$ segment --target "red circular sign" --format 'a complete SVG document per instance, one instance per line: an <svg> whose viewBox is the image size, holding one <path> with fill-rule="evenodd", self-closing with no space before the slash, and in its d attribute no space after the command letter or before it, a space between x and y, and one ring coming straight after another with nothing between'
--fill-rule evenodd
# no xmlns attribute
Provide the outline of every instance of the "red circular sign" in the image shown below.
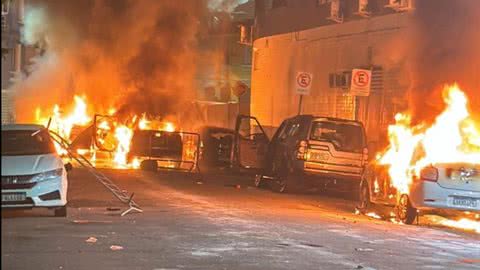
<svg viewBox="0 0 480 270"><path fill-rule="evenodd" d="M354 75L353 79L353 83L358 87L365 87L369 85L370 77L368 73L364 71L357 71Z"/></svg>
<svg viewBox="0 0 480 270"><path fill-rule="evenodd" d="M305 88L309 87L310 84L312 80L311 76L307 73L300 73L297 77L297 84L301 87Z"/></svg>

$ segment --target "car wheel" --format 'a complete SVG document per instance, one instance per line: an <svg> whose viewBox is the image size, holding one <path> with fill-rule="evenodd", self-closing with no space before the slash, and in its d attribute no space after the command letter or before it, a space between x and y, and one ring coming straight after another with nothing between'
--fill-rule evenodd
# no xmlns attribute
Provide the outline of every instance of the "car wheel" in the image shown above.
<svg viewBox="0 0 480 270"><path fill-rule="evenodd" d="M265 181L263 179L263 175L259 174L256 174L255 176L254 183L255 187L260 188L266 187L265 186Z"/></svg>
<svg viewBox="0 0 480 270"><path fill-rule="evenodd" d="M365 214L370 206L371 204L370 200L369 187L367 182L366 181L362 181L360 188L358 192L358 202L356 208L359 211L363 214Z"/></svg>
<svg viewBox="0 0 480 270"><path fill-rule="evenodd" d="M142 170L149 171L157 171L158 166L156 161L154 160L145 160L141 162L140 166Z"/></svg>
<svg viewBox="0 0 480 270"><path fill-rule="evenodd" d="M67 215L67 208L66 206L62 206L62 207L55 209L54 212L55 217L66 217Z"/></svg>
<svg viewBox="0 0 480 270"><path fill-rule="evenodd" d="M396 216L397 214L397 219L406 224L412 224L417 216L417 209L412 206L410 201L408 195L404 194L400 197L397 207Z"/></svg>

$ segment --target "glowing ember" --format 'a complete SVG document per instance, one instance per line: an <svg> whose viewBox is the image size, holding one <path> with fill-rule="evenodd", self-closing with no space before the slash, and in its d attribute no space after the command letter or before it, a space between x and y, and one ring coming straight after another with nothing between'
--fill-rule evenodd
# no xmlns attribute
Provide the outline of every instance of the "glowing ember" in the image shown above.
<svg viewBox="0 0 480 270"><path fill-rule="evenodd" d="M368 212L370 213L366 213L365 215L376 219L382 219L381 216L380 216L377 214L373 212Z"/></svg>
<svg viewBox="0 0 480 270"><path fill-rule="evenodd" d="M127 165L127 153L129 152L130 148L131 139L133 135L133 131L129 128L127 126L121 125L115 128L115 138L117 139L118 143L117 147L115 152L114 161L118 168L119 167L126 167Z"/></svg>
<svg viewBox="0 0 480 270"><path fill-rule="evenodd" d="M138 158L134 158L131 165L132 168L136 169L140 168L140 160Z"/></svg>
<svg viewBox="0 0 480 270"><path fill-rule="evenodd" d="M427 166L442 163L461 163L480 164L480 133L474 122L471 118L467 108L468 99L456 84L451 86L446 86L444 91L445 95L444 100L446 104L446 108L436 119L433 125L426 127L423 125L411 126L411 117L407 114L396 114L396 124L389 127L390 146L386 153L380 157L379 163L389 165L389 174L392 180L392 184L399 192L408 194L410 185L414 177L419 176L420 171Z"/></svg>

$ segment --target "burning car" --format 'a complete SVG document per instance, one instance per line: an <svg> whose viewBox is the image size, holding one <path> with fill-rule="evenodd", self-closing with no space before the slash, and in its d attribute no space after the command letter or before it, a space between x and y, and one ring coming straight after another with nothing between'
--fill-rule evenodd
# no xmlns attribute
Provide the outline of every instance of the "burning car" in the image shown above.
<svg viewBox="0 0 480 270"><path fill-rule="evenodd" d="M366 170L365 179L361 184L359 210L366 212L372 204L377 204L388 205L392 207L396 207L396 215L399 221L408 224L413 223L419 212L425 213L441 209L464 211L480 211L480 164L451 163L453 164L437 164L425 167L421 171L419 175L414 177L408 192L399 192L392 184L388 171L389 167L385 165L379 165L373 164Z"/></svg>
<svg viewBox="0 0 480 270"><path fill-rule="evenodd" d="M72 169L70 164L65 165L57 153L54 145L50 137L47 129L39 125L2 125L2 208L23 208L42 207L53 208L55 212L55 216L66 216L67 192L67 170Z"/></svg>
<svg viewBox="0 0 480 270"><path fill-rule="evenodd" d="M445 98L446 108L441 114L437 116L434 123L428 126L423 123L412 127L410 115L404 114L396 114L396 124L389 126L390 145L387 150L374 161L366 170L361 184L358 209L365 213L370 204L381 204L395 206L397 218L404 223L411 224L419 213L426 212L439 209L480 212L480 133L468 110L468 100L465 94L455 85L445 87Z"/></svg>

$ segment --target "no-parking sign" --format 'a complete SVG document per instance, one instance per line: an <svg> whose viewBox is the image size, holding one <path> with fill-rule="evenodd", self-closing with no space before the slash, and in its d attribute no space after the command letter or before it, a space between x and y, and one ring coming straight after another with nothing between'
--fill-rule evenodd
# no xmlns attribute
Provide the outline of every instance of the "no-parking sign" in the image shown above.
<svg viewBox="0 0 480 270"><path fill-rule="evenodd" d="M309 95L312 82L313 75L311 73L305 72L298 72L295 80L296 84L296 93L300 95Z"/></svg>
<svg viewBox="0 0 480 270"><path fill-rule="evenodd" d="M361 69L353 69L352 72L351 86L350 90L350 94L356 96L369 96L370 92L371 80L371 70Z"/></svg>

